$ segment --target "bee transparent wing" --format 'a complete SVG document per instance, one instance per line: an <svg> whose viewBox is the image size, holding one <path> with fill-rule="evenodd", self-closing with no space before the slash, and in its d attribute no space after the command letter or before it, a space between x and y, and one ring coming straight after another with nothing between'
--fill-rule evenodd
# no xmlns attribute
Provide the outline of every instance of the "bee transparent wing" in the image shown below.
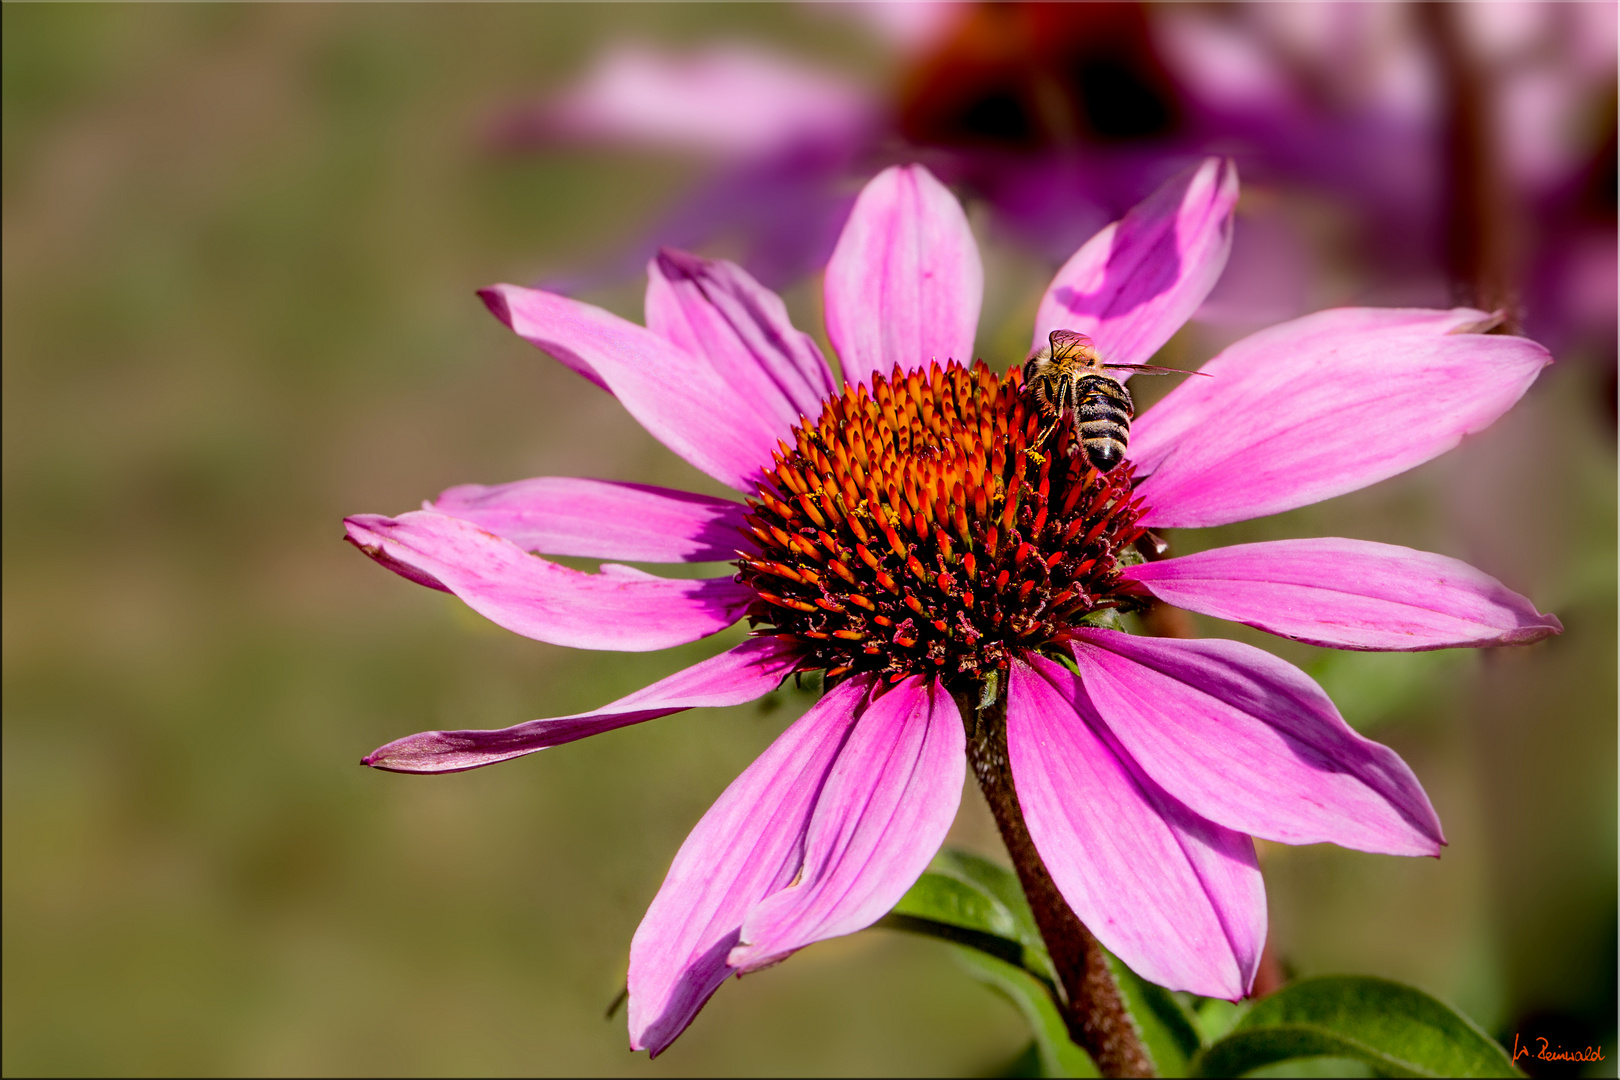
<svg viewBox="0 0 1620 1080"><path fill-rule="evenodd" d="M1054 330L1049 335L1049 346L1052 359L1056 360L1070 356L1082 348L1093 344L1092 339L1086 335L1072 330Z"/></svg>
<svg viewBox="0 0 1620 1080"><path fill-rule="evenodd" d="M1150 365L1120 364L1104 364L1103 367L1109 370L1128 372L1134 374L1176 375L1197 375L1205 377L1214 377L1202 371L1195 371Z"/></svg>

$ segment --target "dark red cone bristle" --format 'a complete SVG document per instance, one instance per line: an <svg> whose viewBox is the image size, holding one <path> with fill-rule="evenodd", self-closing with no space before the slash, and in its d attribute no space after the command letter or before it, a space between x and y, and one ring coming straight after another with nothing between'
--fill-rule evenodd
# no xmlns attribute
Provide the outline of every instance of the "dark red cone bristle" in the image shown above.
<svg viewBox="0 0 1620 1080"><path fill-rule="evenodd" d="M965 684L1005 669L1014 653L1056 649L1073 626L1102 609L1135 607L1137 599L1120 591L1120 560L1142 533L1129 461L1103 475L1071 450L1071 431L1066 421L1037 452L1030 447L1042 424L1025 398L1017 369L1002 379L981 363L970 369L955 363L873 379L872 388L852 387L826 402L819 420L794 429L795 445L782 444L750 504L745 535L753 549L739 558L737 579L759 592L748 614L756 632L791 635L806 647L805 668L823 668L831 679L872 671L895 681L913 673Z"/></svg>

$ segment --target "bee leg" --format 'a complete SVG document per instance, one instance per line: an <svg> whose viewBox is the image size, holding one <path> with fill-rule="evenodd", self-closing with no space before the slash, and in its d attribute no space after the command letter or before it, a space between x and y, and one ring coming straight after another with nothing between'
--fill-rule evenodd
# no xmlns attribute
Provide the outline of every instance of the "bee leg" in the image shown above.
<svg viewBox="0 0 1620 1080"><path fill-rule="evenodd" d="M1041 430L1026 451L1029 458L1038 464L1044 464L1047 456L1038 452L1038 448L1042 447L1057 427L1061 418L1051 421Z"/></svg>

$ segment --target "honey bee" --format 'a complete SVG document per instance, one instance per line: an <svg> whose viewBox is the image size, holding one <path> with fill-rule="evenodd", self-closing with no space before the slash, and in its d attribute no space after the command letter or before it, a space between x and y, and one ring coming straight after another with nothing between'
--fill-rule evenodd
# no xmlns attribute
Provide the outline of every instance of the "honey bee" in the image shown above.
<svg viewBox="0 0 1620 1080"><path fill-rule="evenodd" d="M1089 336L1070 330L1055 330L1049 334L1049 344L1034 352L1023 367L1025 391L1034 397L1046 422L1031 448L1037 451L1067 415L1073 417L1078 442L1070 445L1071 457L1082 451L1099 472L1109 472L1124 460L1134 406L1129 390L1112 371L1155 374L1189 374L1180 370L1141 365L1106 364Z"/></svg>

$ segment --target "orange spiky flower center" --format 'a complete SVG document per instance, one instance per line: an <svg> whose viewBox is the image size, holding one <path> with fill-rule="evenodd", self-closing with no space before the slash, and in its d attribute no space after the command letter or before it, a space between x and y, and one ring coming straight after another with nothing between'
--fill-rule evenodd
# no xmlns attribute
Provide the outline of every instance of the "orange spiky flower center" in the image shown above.
<svg viewBox="0 0 1620 1080"><path fill-rule="evenodd" d="M1071 630L1110 609L1138 607L1140 601L1121 590L1120 569L1134 557L1142 506L1132 498L1130 462L1103 474L1070 449L1075 439L1068 419L1035 451L1042 418L1024 391L1018 368L1000 378L980 361L970 369L954 362L907 373L897 370L828 399L817 421L803 421L778 449L751 499L744 534L754 551L741 555L737 579L759 593L748 614L755 632L792 636L805 648L801 669L822 669L834 680L856 673L878 673L892 680L924 673L958 686L981 682L1005 669L1018 652L1057 651Z"/></svg>

